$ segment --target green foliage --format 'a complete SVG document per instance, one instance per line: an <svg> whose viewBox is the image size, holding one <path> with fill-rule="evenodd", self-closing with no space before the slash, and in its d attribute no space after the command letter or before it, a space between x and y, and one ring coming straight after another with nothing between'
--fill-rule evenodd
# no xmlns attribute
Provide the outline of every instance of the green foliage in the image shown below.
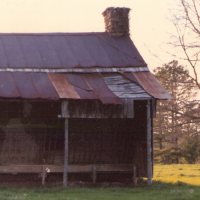
<svg viewBox="0 0 200 200"><path fill-rule="evenodd" d="M195 82L189 75L189 71L183 68L183 66L179 65L177 61L173 61L165 65L154 70L155 76L161 83L174 99L170 100L163 100L157 102L157 116L154 120L154 130L155 158L156 163L177 163L184 159L189 163L193 163L197 161L199 155L198 153L199 151L197 147L200 143L199 140L192 139L194 134L198 135L199 127L200 115L200 106L199 101L192 100L196 95L196 86Z"/></svg>
<svg viewBox="0 0 200 200"><path fill-rule="evenodd" d="M173 149L156 149L158 150L154 151L154 162L156 163L171 164L176 163L176 164L181 160L182 154L183 153L179 150Z"/></svg>
<svg viewBox="0 0 200 200"><path fill-rule="evenodd" d="M193 164L196 163L200 155L200 147L199 143L200 145L199 136L197 135L188 135L190 136L186 136L186 138L182 148L183 154L184 157L189 164Z"/></svg>

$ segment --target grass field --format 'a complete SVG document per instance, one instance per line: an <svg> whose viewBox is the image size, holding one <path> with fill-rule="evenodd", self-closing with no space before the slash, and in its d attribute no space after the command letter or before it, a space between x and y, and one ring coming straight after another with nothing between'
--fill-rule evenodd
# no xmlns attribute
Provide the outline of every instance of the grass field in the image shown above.
<svg viewBox="0 0 200 200"><path fill-rule="evenodd" d="M174 165L155 165L154 170L154 176L153 180L156 181L161 181L167 183L176 183L181 182L186 183L192 185L200 186L200 164L188 165L190 164L178 164Z"/></svg>
<svg viewBox="0 0 200 200"><path fill-rule="evenodd" d="M62 187L56 187L52 188L44 187L16 188L7 186L0 186L0 200L18 199L31 200L86 200L152 200L196 200L200 199L200 165L156 165L154 170L154 174L153 183L151 187L145 186L145 180L140 179L139 181L141 185L137 187L133 187L129 186L128 187L103 186L102 185L84 186L69 187L65 189Z"/></svg>

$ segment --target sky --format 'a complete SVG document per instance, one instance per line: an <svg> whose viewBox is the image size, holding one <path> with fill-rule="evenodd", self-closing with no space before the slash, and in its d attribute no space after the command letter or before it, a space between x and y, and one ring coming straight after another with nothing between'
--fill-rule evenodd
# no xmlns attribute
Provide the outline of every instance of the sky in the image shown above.
<svg viewBox="0 0 200 200"><path fill-rule="evenodd" d="M129 17L130 17L130 34L131 38L149 67L151 71L157 67L169 62L175 59L164 52L167 47L165 44L169 41L170 33L174 31L174 27L170 21L170 9L177 5L177 0L97 0L0 0L0 33L21 33L30 32L34 33L43 32L101 32L105 31L102 13L107 7L128 7L131 9ZM159 59L152 55L155 54Z"/></svg>

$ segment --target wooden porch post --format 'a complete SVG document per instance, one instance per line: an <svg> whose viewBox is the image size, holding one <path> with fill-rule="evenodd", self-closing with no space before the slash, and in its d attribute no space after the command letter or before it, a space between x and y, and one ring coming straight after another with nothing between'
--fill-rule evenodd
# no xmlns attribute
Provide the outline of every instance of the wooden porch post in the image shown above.
<svg viewBox="0 0 200 200"><path fill-rule="evenodd" d="M64 166L63 181L63 186L65 187L67 186L68 176L68 120L69 119L65 118L65 151L64 162Z"/></svg>
<svg viewBox="0 0 200 200"><path fill-rule="evenodd" d="M147 105L147 169L148 181L148 185L151 185L152 183L152 158L151 154L152 156L151 140L151 111L150 100L148 100Z"/></svg>

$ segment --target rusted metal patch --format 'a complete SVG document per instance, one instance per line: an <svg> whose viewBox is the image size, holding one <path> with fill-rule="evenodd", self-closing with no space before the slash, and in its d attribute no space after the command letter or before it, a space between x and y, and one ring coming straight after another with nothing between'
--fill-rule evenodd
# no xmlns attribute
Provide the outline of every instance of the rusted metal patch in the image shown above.
<svg viewBox="0 0 200 200"><path fill-rule="evenodd" d="M151 73L152 72L136 72L138 73L133 72L132 73L139 82L141 86L145 89L145 91L154 97L158 99L172 99L172 97L170 95L156 79Z"/></svg>
<svg viewBox="0 0 200 200"><path fill-rule="evenodd" d="M71 74L65 74L66 77L68 81L73 87L81 98L82 99L99 99L98 97L90 87L88 86L83 77L82 74L75 74L69 73Z"/></svg>
<svg viewBox="0 0 200 200"><path fill-rule="evenodd" d="M60 97L60 98L73 99L80 99L80 97L69 82L67 80L64 74L58 74L52 73L48 73L49 78L51 81L53 85L58 93Z"/></svg>
<svg viewBox="0 0 200 200"><path fill-rule="evenodd" d="M89 86L90 86L95 93L103 103L104 104L122 104L122 102L119 97L114 94L108 87L104 81L103 78L100 73L96 73L92 74L84 74L84 78Z"/></svg>
<svg viewBox="0 0 200 200"><path fill-rule="evenodd" d="M34 85L40 96L40 98L45 99L57 100L61 98L59 96L58 94L50 80L47 73L39 73L31 72L30 75Z"/></svg>

